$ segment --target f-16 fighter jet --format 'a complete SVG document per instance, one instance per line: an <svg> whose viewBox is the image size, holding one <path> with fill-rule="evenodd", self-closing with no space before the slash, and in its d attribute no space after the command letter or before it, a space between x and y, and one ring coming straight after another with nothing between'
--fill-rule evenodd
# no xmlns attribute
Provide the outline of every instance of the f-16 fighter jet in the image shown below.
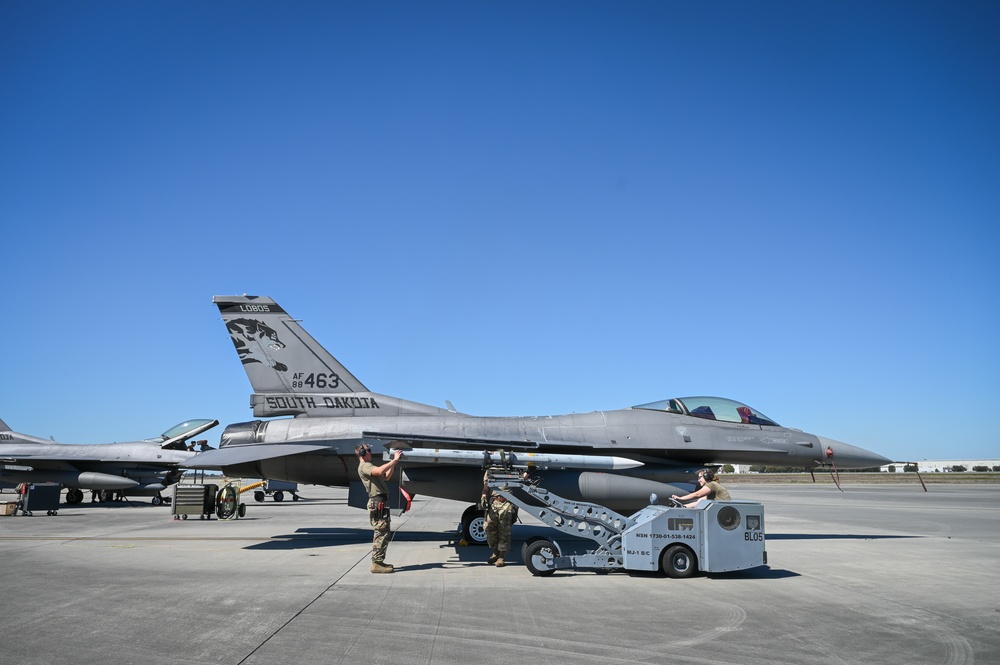
<svg viewBox="0 0 1000 665"><path fill-rule="evenodd" d="M137 442L97 444L63 444L13 431L0 419L0 480L9 483L35 483L56 482L68 488L66 500L69 504L80 503L84 498L83 490L95 490L108 499L115 491L127 496L153 496L152 503L158 505L164 502L160 492L180 479L184 471L179 465L196 454L185 445L186 441L218 424L218 420L197 419L180 423L158 437Z"/></svg>
<svg viewBox="0 0 1000 665"><path fill-rule="evenodd" d="M868 450L780 425L746 404L715 397L673 398L620 409L568 415L513 417L475 416L372 392L311 336L271 298L254 296L218 296L214 298L254 391L250 402L255 416L268 419L230 425L224 431L220 448L188 460L186 467L220 469L227 474L345 487L357 481L355 446L368 443L376 457L395 447L406 450L400 484L403 491L475 503L483 488L481 463L467 461L469 450L513 453L529 465L533 453L546 460L535 465L543 487L567 499L596 503L627 514L648 504L652 492L662 497L689 493L697 470L714 464L737 463L843 469L877 467L890 461ZM481 512L474 504L462 515L466 536L480 541Z"/></svg>

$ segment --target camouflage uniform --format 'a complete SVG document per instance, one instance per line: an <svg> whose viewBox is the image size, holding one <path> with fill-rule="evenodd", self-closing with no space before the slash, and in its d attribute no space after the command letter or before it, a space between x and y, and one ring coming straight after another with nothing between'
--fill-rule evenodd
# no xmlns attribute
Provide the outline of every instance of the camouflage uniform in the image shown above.
<svg viewBox="0 0 1000 665"><path fill-rule="evenodd" d="M512 524L514 519L514 506L500 495L493 495L491 499L486 499L486 515L485 530L488 544L493 550L491 561L496 561L498 566L503 561L510 550Z"/></svg>
<svg viewBox="0 0 1000 665"><path fill-rule="evenodd" d="M388 492L384 478L377 476L372 476L372 470L375 466L370 462L361 461L358 468L358 472L364 486L369 495L368 507L370 518L370 523L374 532L372 554L371 559L373 563L384 563L385 557L391 534L390 513L388 502Z"/></svg>

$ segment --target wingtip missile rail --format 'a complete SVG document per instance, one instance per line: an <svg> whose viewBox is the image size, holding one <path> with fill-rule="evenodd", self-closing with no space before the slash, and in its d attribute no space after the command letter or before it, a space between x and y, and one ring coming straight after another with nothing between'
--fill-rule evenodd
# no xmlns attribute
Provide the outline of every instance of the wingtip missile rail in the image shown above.
<svg viewBox="0 0 1000 665"><path fill-rule="evenodd" d="M624 457L612 456L510 452L504 454L511 464L550 468L566 468L611 471L636 468L643 466L642 462ZM423 464L440 464L470 466L479 466L503 463L499 451L485 451L426 449L411 449L404 451L403 460ZM391 451L386 451L382 456L387 461L391 460Z"/></svg>

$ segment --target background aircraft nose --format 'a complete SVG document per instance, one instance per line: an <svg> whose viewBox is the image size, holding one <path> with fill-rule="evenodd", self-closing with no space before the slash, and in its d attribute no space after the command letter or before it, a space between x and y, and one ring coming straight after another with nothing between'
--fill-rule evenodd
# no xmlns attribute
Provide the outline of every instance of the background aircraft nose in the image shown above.
<svg viewBox="0 0 1000 665"><path fill-rule="evenodd" d="M853 469L878 467L893 463L891 460L871 451L835 440L819 436L819 441L824 451L828 449L833 451L832 459L823 454L823 463L834 462L839 469Z"/></svg>

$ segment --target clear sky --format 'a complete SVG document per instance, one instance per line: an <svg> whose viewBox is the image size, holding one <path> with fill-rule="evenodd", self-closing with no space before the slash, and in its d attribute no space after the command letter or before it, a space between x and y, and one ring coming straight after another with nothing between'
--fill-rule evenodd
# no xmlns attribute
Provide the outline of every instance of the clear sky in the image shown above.
<svg viewBox="0 0 1000 665"><path fill-rule="evenodd" d="M612 409L676 396L717 395L745 402L780 423L868 448L894 459L1000 457L996 418L1000 387L1000 4L994 2L679 2L359 2L267 1L33 2L0 2L0 236L5 304L0 416L15 430L66 442L93 443L150 437L187 418L251 421L250 387L211 296L249 293L272 296L373 391L481 415L537 415Z"/></svg>

